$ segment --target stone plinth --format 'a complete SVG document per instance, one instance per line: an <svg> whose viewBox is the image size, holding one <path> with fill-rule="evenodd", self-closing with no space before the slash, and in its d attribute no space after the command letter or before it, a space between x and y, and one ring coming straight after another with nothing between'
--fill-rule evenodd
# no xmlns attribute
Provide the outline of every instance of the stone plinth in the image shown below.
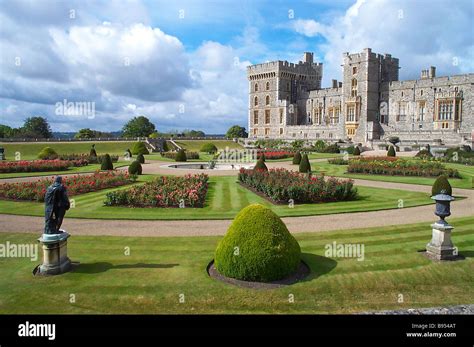
<svg viewBox="0 0 474 347"><path fill-rule="evenodd" d="M41 243L43 251L43 263L37 267L35 274L38 275L57 275L69 271L71 268L71 262L67 255L67 240L70 235L66 232L62 230L62 232L58 234L44 234L37 240Z"/></svg>
<svg viewBox="0 0 474 347"><path fill-rule="evenodd" d="M431 242L427 244L426 248L427 254L431 258L437 260L452 260L457 258L458 256L457 248L455 248L451 240L451 232L453 229L453 227L445 222L444 224L438 222L431 225L432 229L432 238Z"/></svg>

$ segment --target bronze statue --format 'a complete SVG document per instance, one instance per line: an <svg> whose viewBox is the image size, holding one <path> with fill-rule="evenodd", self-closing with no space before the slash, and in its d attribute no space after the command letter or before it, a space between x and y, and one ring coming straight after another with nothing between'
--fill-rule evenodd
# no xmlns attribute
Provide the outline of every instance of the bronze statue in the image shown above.
<svg viewBox="0 0 474 347"><path fill-rule="evenodd" d="M62 183L62 176L57 176L53 184L48 187L45 196L45 225L44 234L57 234L61 233L60 228L64 217L66 212L70 208L70 204L66 189Z"/></svg>

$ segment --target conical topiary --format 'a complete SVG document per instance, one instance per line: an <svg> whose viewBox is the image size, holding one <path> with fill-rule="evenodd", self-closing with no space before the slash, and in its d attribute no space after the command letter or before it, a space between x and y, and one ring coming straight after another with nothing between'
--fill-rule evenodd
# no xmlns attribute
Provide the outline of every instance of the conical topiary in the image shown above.
<svg viewBox="0 0 474 347"><path fill-rule="evenodd" d="M440 175L435 181L432 187L432 196L434 196L438 194L443 194L452 195L452 188L448 180L447 176L444 175Z"/></svg>
<svg viewBox="0 0 474 347"><path fill-rule="evenodd" d="M299 165L301 161L302 157L300 152L296 152L293 158L293 164L295 165Z"/></svg>
<svg viewBox="0 0 474 347"><path fill-rule="evenodd" d="M254 170L263 171L268 171L268 169L263 159L260 157L257 162L255 166L254 165Z"/></svg>
<svg viewBox="0 0 474 347"><path fill-rule="evenodd" d="M302 173L307 173L311 172L311 167L308 156L307 154L304 154L299 165L299 172Z"/></svg>
<svg viewBox="0 0 474 347"><path fill-rule="evenodd" d="M394 146L390 146L387 152L387 156L390 157L394 157L396 156L396 152Z"/></svg>
<svg viewBox="0 0 474 347"><path fill-rule="evenodd" d="M128 170L129 174L141 175L142 173L142 167L139 161L137 160L133 162L132 162L129 167Z"/></svg>
<svg viewBox="0 0 474 347"><path fill-rule="evenodd" d="M95 149L95 144L92 144L90 151L90 156L93 157L97 157L97 153Z"/></svg>
<svg viewBox="0 0 474 347"><path fill-rule="evenodd" d="M185 151L182 149L180 149L177 153L175 159L176 162L185 162L187 161L187 157Z"/></svg>
<svg viewBox="0 0 474 347"><path fill-rule="evenodd" d="M145 163L145 159L143 154L139 154L136 159L140 164L144 164Z"/></svg>
<svg viewBox="0 0 474 347"><path fill-rule="evenodd" d="M301 251L298 243L278 216L271 210L259 204L252 204L241 210L232 223L225 236L219 243L215 253L215 267L222 275L240 280L269 282L287 277L297 270L301 260Z"/></svg>
<svg viewBox="0 0 474 347"><path fill-rule="evenodd" d="M260 158L264 163L266 160L265 154L266 153L262 152Z"/></svg>
<svg viewBox="0 0 474 347"><path fill-rule="evenodd" d="M355 146L353 154L355 156L359 156L361 154L360 150L358 146Z"/></svg>
<svg viewBox="0 0 474 347"><path fill-rule="evenodd" d="M101 170L113 170L113 164L111 158L109 154L104 154L106 155L102 158L101 165Z"/></svg>

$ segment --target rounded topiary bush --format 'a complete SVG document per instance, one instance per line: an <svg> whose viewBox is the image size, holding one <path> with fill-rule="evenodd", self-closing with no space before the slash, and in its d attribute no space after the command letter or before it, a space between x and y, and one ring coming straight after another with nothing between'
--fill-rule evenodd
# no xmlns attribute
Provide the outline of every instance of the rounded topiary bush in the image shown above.
<svg viewBox="0 0 474 347"><path fill-rule="evenodd" d="M296 152L293 158L293 164L295 165L299 165L301 161L302 157L300 152Z"/></svg>
<svg viewBox="0 0 474 347"><path fill-rule="evenodd" d="M129 167L128 170L129 174L137 175L141 175L142 173L142 167L139 161L137 160L133 162L132 162Z"/></svg>
<svg viewBox="0 0 474 347"><path fill-rule="evenodd" d="M358 146L357 145L354 149L353 154L355 156L359 156L361 154L360 150Z"/></svg>
<svg viewBox="0 0 474 347"><path fill-rule="evenodd" d="M143 154L139 154L136 159L136 162L137 160L140 164L144 164L145 163L145 159Z"/></svg>
<svg viewBox="0 0 474 347"><path fill-rule="evenodd" d="M311 167L308 156L307 154L304 154L301 160L299 167L299 172L302 173L307 173L311 172Z"/></svg>
<svg viewBox="0 0 474 347"><path fill-rule="evenodd" d="M94 143L91 147L90 152L90 156L93 157L97 157L97 153L95 149L95 145Z"/></svg>
<svg viewBox="0 0 474 347"><path fill-rule="evenodd" d="M213 143L206 143L201 147L200 151L203 152L211 154L217 153L218 149Z"/></svg>
<svg viewBox="0 0 474 347"><path fill-rule="evenodd" d="M267 171L268 171L268 169L263 159L263 157L260 157L257 162L255 166L254 165L254 170Z"/></svg>
<svg viewBox="0 0 474 347"><path fill-rule="evenodd" d="M301 259L301 251L298 243L278 216L271 210L259 204L252 204L241 210L232 223L225 236L219 243L215 253L215 267L222 275L241 280L267 282L282 279L292 274L298 269Z"/></svg>
<svg viewBox="0 0 474 347"><path fill-rule="evenodd" d="M144 154L149 154L149 152L144 142L135 142L133 146L131 151L133 155Z"/></svg>
<svg viewBox="0 0 474 347"><path fill-rule="evenodd" d="M101 170L113 170L113 164L111 158L109 154L105 154L101 162Z"/></svg>
<svg viewBox="0 0 474 347"><path fill-rule="evenodd" d="M45 147L39 152L38 157L39 159L46 160L57 159L58 157L58 155L55 150L50 147Z"/></svg>
<svg viewBox="0 0 474 347"><path fill-rule="evenodd" d="M183 162L187 161L187 157L185 151L182 149L178 151L176 155L175 160L177 162Z"/></svg>
<svg viewBox="0 0 474 347"><path fill-rule="evenodd" d="M395 149L394 146L390 146L390 147L387 152L387 156L390 157L395 157L396 155Z"/></svg>
<svg viewBox="0 0 474 347"><path fill-rule="evenodd" d="M432 196L439 194L443 194L452 195L452 188L448 180L447 176L444 175L440 175L435 181L432 187Z"/></svg>

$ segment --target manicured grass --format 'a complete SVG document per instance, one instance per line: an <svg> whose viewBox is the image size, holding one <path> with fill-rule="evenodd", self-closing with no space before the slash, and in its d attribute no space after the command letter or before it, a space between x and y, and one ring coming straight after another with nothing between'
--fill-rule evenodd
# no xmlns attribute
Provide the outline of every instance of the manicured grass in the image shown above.
<svg viewBox="0 0 474 347"><path fill-rule="evenodd" d="M199 152L202 146L207 143L212 143L220 150L224 150L227 146L230 149L245 149L241 145L231 140L174 140L178 145L184 148L189 151Z"/></svg>
<svg viewBox="0 0 474 347"><path fill-rule="evenodd" d="M403 176L376 175L364 174L347 174L347 165L333 165L325 161L323 162L312 162L311 165L313 173L319 173L323 172L329 176L364 179L369 180L402 183L426 185L433 185L436 178L415 177ZM462 177L461 179L450 178L449 181L452 186L458 188L466 188L464 189L474 188L474 166L469 166L460 164L444 163L445 166L454 168L458 170Z"/></svg>
<svg viewBox="0 0 474 347"><path fill-rule="evenodd" d="M301 246L303 259L313 271L304 281L283 288L264 290L245 289L222 283L209 277L206 272L206 266L213 257L216 246L221 237L169 237L163 238L73 236L69 239L68 250L71 260L81 263L72 272L52 277L33 277L32 270L40 261L32 261L28 258L0 258L0 311L4 314L90 314L155 314L159 313L196 314L237 313L244 314L349 313L365 311L472 304L474 296L474 217L449 220L455 228L452 239L466 260L442 263L429 261L418 250L424 249L431 236L430 226L425 223L392 227L298 234L295 235ZM364 245L364 260L326 256L325 246L334 242L340 244L355 243ZM37 244L37 234L0 233L0 243ZM130 255L124 255L125 246L130 248ZM70 302L71 293L75 295L75 303ZM290 302L290 293L295 302ZM401 294L404 302L399 302Z"/></svg>
<svg viewBox="0 0 474 347"><path fill-rule="evenodd" d="M310 160L315 159L326 159L338 157L342 157L343 155L344 154L336 153L316 153L314 152L307 155ZM294 159L292 158L286 158L282 159L278 159L276 160L266 159L266 160L270 162L278 162L291 161ZM350 157L352 157L351 154Z"/></svg>
<svg viewBox="0 0 474 347"><path fill-rule="evenodd" d="M38 159L37 156L40 151L45 147L51 147L59 154L69 154L76 153L74 154L89 153L92 145L95 144L96 151L98 155L105 154L113 154L122 156L127 148L131 148L134 142L115 141L97 142L83 141L85 142L60 142L26 143L0 143L0 147L4 147L7 160L15 160L15 152L19 152L21 155L21 160L29 160Z"/></svg>
<svg viewBox="0 0 474 347"><path fill-rule="evenodd" d="M405 208L433 203L427 194L410 191L363 187L357 187L360 196L359 200L313 204L296 205L293 209L286 205L275 206L266 200L238 184L235 176L226 176L222 177L209 177L209 188L204 208L144 208L110 207L103 206L105 194L113 189L79 195L74 197L76 208L69 210L67 216L81 218L126 219L165 220L216 219L231 219L244 207L252 203L260 203L270 208L280 216L293 216L316 215L390 209L398 208L398 201L402 198ZM33 215L40 216L44 214L44 208L43 204L31 202L0 201L0 213L26 215ZM151 175L139 176L139 183L152 179ZM113 188L117 189L128 189L126 188Z"/></svg>
<svg viewBox="0 0 474 347"><path fill-rule="evenodd" d="M64 171L37 172L11 173L4 173L0 174L0 184L2 179L11 178L29 177L44 176L61 175L81 173L89 173L94 172L100 170L101 164L88 164L90 165L79 167L70 167L68 170ZM130 165L130 161L120 161L113 163L115 168L117 168Z"/></svg>

